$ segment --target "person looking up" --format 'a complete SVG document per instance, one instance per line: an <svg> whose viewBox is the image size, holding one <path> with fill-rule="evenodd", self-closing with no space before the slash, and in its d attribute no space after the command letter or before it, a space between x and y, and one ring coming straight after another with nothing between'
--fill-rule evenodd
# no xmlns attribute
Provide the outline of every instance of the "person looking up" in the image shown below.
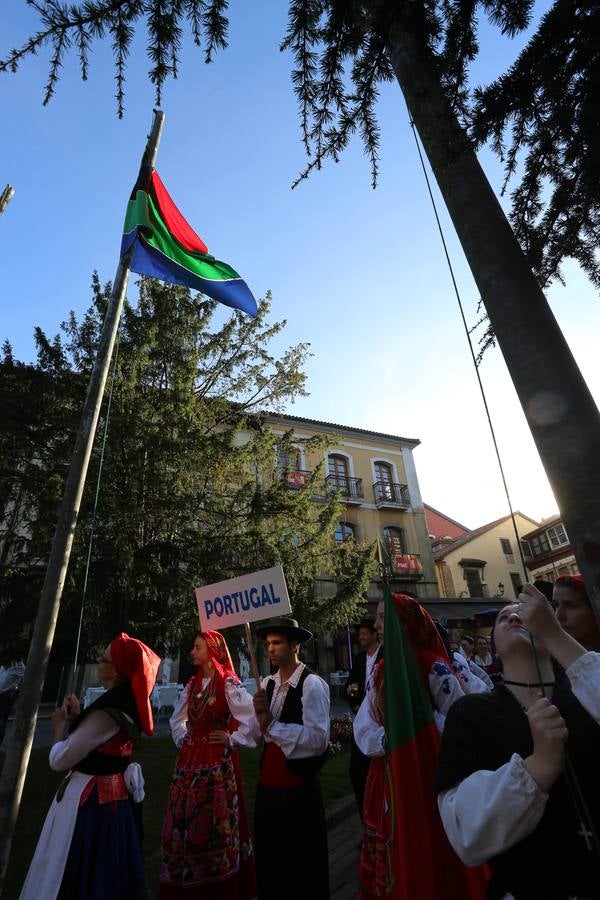
<svg viewBox="0 0 600 900"><path fill-rule="evenodd" d="M495 651L503 666L504 679L491 693L466 696L453 705L448 714L442 740L436 786L438 805L446 833L457 854L470 867L487 861L492 871L488 897L521 900L590 900L599 896L598 861L591 838L600 831L600 654L587 651L562 628L545 596L531 585L524 586L519 603L506 605L498 614L492 632ZM581 818L564 775L567 739L571 762L592 819ZM556 680L556 662L567 676ZM532 651L531 636L535 642L536 658Z"/></svg>
<svg viewBox="0 0 600 900"><path fill-rule="evenodd" d="M555 582L553 594L553 598L557 613L557 618L564 630L588 650L600 651L600 625L592 609L582 575L561 575Z"/></svg>

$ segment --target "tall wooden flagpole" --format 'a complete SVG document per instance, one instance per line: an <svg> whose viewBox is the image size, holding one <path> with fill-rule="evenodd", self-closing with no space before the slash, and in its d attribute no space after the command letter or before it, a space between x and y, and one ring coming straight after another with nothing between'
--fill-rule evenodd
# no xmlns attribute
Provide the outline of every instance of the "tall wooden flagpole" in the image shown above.
<svg viewBox="0 0 600 900"><path fill-rule="evenodd" d="M0 215L3 214L9 202L14 195L14 188L8 183L5 188L0 195Z"/></svg>
<svg viewBox="0 0 600 900"><path fill-rule="evenodd" d="M81 501L105 386L127 285L133 246L121 257L115 279L101 334L96 361L91 377L53 540L24 675L16 707L14 725L8 744L0 782L0 896L2 896L14 830L19 810L37 719L37 714L51 649ZM142 164L151 169L155 162L165 115L156 109Z"/></svg>

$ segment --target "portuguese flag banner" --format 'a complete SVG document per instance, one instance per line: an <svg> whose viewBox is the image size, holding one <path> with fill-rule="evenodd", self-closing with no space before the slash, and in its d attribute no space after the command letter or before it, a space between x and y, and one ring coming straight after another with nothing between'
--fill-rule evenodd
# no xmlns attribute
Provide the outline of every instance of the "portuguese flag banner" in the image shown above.
<svg viewBox="0 0 600 900"><path fill-rule="evenodd" d="M403 624L388 586L384 584L385 625L384 648L384 722L386 738L386 790L389 813L388 823L391 831L387 856L388 873L386 895L397 900L470 900L485 897L487 876L486 869L469 869L462 864L449 844L441 822L434 793L440 738L426 681L408 641Z"/></svg>
<svg viewBox="0 0 600 900"><path fill-rule="evenodd" d="M232 308L241 310L255 317L257 313L257 304L247 284L232 267L209 254L207 247L178 210L155 170L148 173L143 165L127 207L121 250L122 255L134 245L130 267L133 272L191 288Z"/></svg>

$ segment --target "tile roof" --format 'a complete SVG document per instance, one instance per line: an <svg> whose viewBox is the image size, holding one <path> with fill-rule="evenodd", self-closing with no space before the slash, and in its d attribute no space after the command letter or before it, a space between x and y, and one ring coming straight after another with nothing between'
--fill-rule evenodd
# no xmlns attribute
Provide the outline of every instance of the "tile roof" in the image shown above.
<svg viewBox="0 0 600 900"><path fill-rule="evenodd" d="M288 420L309 425L313 425L322 426L328 429L332 429L358 433L390 440L405 442L414 446L418 446L422 442L418 439L399 436L352 426L344 425L297 416L286 413L272 413L268 412L263 414L265 418L277 420Z"/></svg>
<svg viewBox="0 0 600 900"><path fill-rule="evenodd" d="M507 515L484 525L455 540L440 550L433 554L434 560L442 559L451 552L460 547L468 543L475 538L483 534L504 522L511 519L511 515ZM532 522L536 522L534 520L519 511L515 511L514 516L519 515Z"/></svg>
<svg viewBox="0 0 600 900"><path fill-rule="evenodd" d="M423 504L425 510L429 510L436 515L441 517L456 526L466 531L471 531L468 527L450 517L427 503Z"/></svg>

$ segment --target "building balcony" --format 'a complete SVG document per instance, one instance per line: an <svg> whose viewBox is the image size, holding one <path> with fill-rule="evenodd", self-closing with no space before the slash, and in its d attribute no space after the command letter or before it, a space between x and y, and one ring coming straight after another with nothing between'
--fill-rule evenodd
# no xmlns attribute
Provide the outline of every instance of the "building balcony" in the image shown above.
<svg viewBox="0 0 600 900"><path fill-rule="evenodd" d="M292 470L282 473L287 487L293 490L303 488L308 484L312 473L308 470Z"/></svg>
<svg viewBox="0 0 600 900"><path fill-rule="evenodd" d="M326 492L328 497L340 490L342 499L347 503L357 504L361 504L364 498L362 479L345 476L330 475L325 478Z"/></svg>
<svg viewBox="0 0 600 900"><path fill-rule="evenodd" d="M375 503L378 508L383 507L392 507L405 509L410 507L410 498L407 486L403 484L399 484L383 481L378 481L373 484Z"/></svg>

